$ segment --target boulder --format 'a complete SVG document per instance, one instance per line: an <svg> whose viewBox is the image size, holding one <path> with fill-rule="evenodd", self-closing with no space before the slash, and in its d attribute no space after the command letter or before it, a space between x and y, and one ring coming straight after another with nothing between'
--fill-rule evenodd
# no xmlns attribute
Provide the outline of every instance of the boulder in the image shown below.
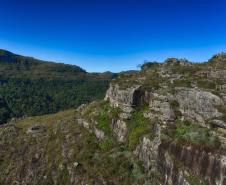
<svg viewBox="0 0 226 185"><path fill-rule="evenodd" d="M32 125L32 126L28 128L27 133L30 134L35 134L42 133L45 129L46 128L42 125L38 124L36 124Z"/></svg>

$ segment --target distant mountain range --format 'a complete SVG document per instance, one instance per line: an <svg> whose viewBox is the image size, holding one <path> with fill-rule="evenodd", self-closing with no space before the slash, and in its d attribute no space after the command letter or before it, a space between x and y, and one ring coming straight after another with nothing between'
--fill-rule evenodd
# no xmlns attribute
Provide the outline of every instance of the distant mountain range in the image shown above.
<svg viewBox="0 0 226 185"><path fill-rule="evenodd" d="M73 107L76 107L84 103L103 98L104 94L108 87L110 80L117 75L110 72L102 73L88 73L83 69L75 65L71 65L60 63L49 62L36 59L31 57L27 57L15 54L5 50L0 49L0 123L3 123L13 117L30 116L52 113Z"/></svg>

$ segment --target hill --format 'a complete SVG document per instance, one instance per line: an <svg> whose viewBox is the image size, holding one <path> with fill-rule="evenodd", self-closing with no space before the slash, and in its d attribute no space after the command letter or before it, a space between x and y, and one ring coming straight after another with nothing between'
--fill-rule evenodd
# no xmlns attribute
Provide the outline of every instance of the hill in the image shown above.
<svg viewBox="0 0 226 185"><path fill-rule="evenodd" d="M116 75L109 72L105 73L89 73L77 66L38 60L31 57L26 57L14 54L8 51L0 50L0 94L4 102L5 108L3 105L0 113L0 123L3 123L13 117L31 116L57 112L61 110L67 109L72 107L76 107L84 103L103 98L109 84L109 81Z"/></svg>
<svg viewBox="0 0 226 185"><path fill-rule="evenodd" d="M121 73L116 79L112 80L104 99L83 105L76 109L72 109L55 114L25 118L0 126L0 171L0 184L65 185L96 184L101 185L162 185L224 185L226 181L226 106L226 55L223 53L216 55L207 62L201 63L192 63L184 59L177 59L173 58L167 59L164 63L148 62L142 65L140 71L133 71Z"/></svg>

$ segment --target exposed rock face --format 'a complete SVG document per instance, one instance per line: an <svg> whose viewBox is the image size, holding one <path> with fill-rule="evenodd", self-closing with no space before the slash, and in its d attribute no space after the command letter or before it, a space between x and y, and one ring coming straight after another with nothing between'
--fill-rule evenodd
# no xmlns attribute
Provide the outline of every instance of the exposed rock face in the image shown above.
<svg viewBox="0 0 226 185"><path fill-rule="evenodd" d="M104 139L105 135L104 132L99 129L98 130L95 126L94 129L94 133L98 139Z"/></svg>
<svg viewBox="0 0 226 185"><path fill-rule="evenodd" d="M220 106L222 103L221 99L217 96L209 92L204 91L196 89L186 88L176 88L177 92L174 97L178 102L179 104L180 110L184 117L193 121L199 123L203 126L207 126L206 121L214 118L218 118L222 116L222 115L223 114L218 111L217 106Z"/></svg>
<svg viewBox="0 0 226 185"><path fill-rule="evenodd" d="M190 145L191 146L182 146L178 144L172 143L162 143L159 148L159 165L162 171L165 175L165 184L181 185L180 179L178 175L178 167L172 159L177 161L177 165L182 165L189 171L190 175L195 175L199 177L201 176L207 183L213 185L218 184L222 185L226 184L226 165L225 161L226 157L220 153L212 151L208 149L198 147ZM183 175L186 176L186 174Z"/></svg>
<svg viewBox="0 0 226 185"><path fill-rule="evenodd" d="M139 160L143 161L144 165L146 171L153 170L151 171L156 171L157 169L157 164L156 162L158 158L158 148L161 143L160 136L160 126L156 125L157 127L155 133L156 136L152 140L147 136L142 137L139 144L136 148L134 152L134 153L139 159Z"/></svg>
<svg viewBox="0 0 226 185"><path fill-rule="evenodd" d="M157 117L163 122L167 122L174 121L175 119L174 111L172 109L170 105L169 100L167 96L160 95L156 93L153 93L152 97L149 101L149 105L151 113L152 112L149 116L150 120L153 117Z"/></svg>
<svg viewBox="0 0 226 185"><path fill-rule="evenodd" d="M156 119L164 125L155 124L158 126L153 137L145 136L141 137L139 143L133 153L142 161L147 172L158 171L163 175L163 181L164 185L193 185L195 180L197 184L201 184L204 180L208 185L222 185L226 184L225 175L226 177L225 155L220 153L217 151L208 150L207 148L199 148L194 145L184 146L180 144L162 142L161 137L161 130L165 128L170 122L172 125L176 118L173 107L170 102L175 100L178 104L178 109L181 113L183 119L189 120L204 127L210 127L210 124L217 127L226 128L226 124L221 118L223 114L217 108L223 105L223 100L218 96L210 92L196 88L177 87L174 94L168 93L164 95L158 92L150 92L141 90L141 86L121 90L119 86L114 84L109 89L105 99L109 99L112 106L118 107L122 108L121 119L130 119L131 111L126 111L138 106L146 104L150 108L144 114L145 117L151 120ZM127 138L128 131L126 128L126 122L118 120L113 123L113 131L116 136L118 141L125 142Z"/></svg>
<svg viewBox="0 0 226 185"><path fill-rule="evenodd" d="M121 89L119 85L113 85L111 84L106 94L105 100L109 99L110 102L113 107L119 107L125 112L131 112L133 107L139 104L143 93L140 89L140 86L136 86L124 89Z"/></svg>
<svg viewBox="0 0 226 185"><path fill-rule="evenodd" d="M127 138L128 129L127 128L126 122L121 120L112 120L113 133L115 134L118 141L119 142L125 142Z"/></svg>
<svg viewBox="0 0 226 185"><path fill-rule="evenodd" d="M226 70L209 70L211 71L207 72L206 76L208 77L206 78L215 79L225 79L226 77Z"/></svg>
<svg viewBox="0 0 226 185"><path fill-rule="evenodd" d="M163 181L165 185L192 185L194 179L200 184L204 181L211 185L222 185L226 184L225 179L226 174L225 165L225 155L209 150L191 145L189 146L185 146L173 143L162 143L161 138L161 126L157 124L158 128L155 133L156 135L151 139L147 136L143 136L140 140L139 144L134 151L135 156L142 161L147 172L154 171L160 171L163 175ZM221 120L222 114L218 109L218 107L223 105L223 100L218 96L210 92L195 88L176 88L175 94L170 94L164 95L154 92L142 91L141 85L134 88L129 88L121 90L118 85L112 85L107 92L106 99L109 99L112 106L120 107L124 111L121 115L121 118L130 119L130 113L131 108L141 105L146 104L149 106L149 111L144 113L144 117L148 118L152 120L157 118L163 124L173 123L176 118L173 108L169 102L173 100L178 102L178 108L184 118L205 127L209 127L210 123L217 127L226 128L224 121ZM113 129L118 141L125 142L128 131L126 128L126 122L118 120L113 123ZM179 167L183 165L184 171Z"/></svg>
<svg viewBox="0 0 226 185"><path fill-rule="evenodd" d="M163 179L164 185L192 185L186 180L185 176L184 171L182 171L175 166L175 160L174 162L168 152L164 152L163 151L162 156L158 156L159 164L159 166L157 166L161 169L159 169L163 175Z"/></svg>
<svg viewBox="0 0 226 185"><path fill-rule="evenodd" d="M78 124L82 126L87 129L90 129L90 123L89 123L85 120L81 118L77 119Z"/></svg>
<svg viewBox="0 0 226 185"><path fill-rule="evenodd" d="M224 121L215 119L213 121L212 119L210 123L214 126L226 129L226 123Z"/></svg>
<svg viewBox="0 0 226 185"><path fill-rule="evenodd" d="M0 138L6 141L4 146L0 140L0 156L3 156L6 149L11 152L14 145L7 148L8 138L4 138L5 134L20 139L22 143L27 139L32 143L44 143L47 138L49 142L57 142L60 138L60 145L55 143L56 150L52 153L53 148L49 151L52 157L59 152L58 163L51 161L50 173L46 173L42 170L53 157L43 158L43 151L33 152L30 158L31 165L26 166L26 177L21 185L31 182L36 177L36 173L47 179L51 176L49 184L58 184L58 173L66 171L70 179L70 185L87 184L114 185L118 184L143 185L226 185L226 110L225 106L226 98L226 86L224 81L225 69L221 69L223 62L211 63L214 67L209 67L205 64L193 64L185 60L169 59L164 64L153 63L145 64L140 73L129 72L112 83L106 94L105 101L96 102L79 107L72 119L76 122L64 127L62 123L53 129L49 129L49 133L42 131L38 125L29 126L25 139L18 137L19 129L12 128L5 131L0 129ZM17 171L13 171L5 182L10 182L10 178L16 175ZM45 137L30 137L35 133L40 133ZM22 149L22 157L29 148ZM39 146L44 150L44 144ZM76 153L79 158L73 158ZM58 131L51 132L58 127ZM2 163L0 158L0 170ZM13 136L12 132L17 132Z"/></svg>
<svg viewBox="0 0 226 185"><path fill-rule="evenodd" d="M129 114L132 110L132 108L141 105L145 105L143 104L149 105L150 109L150 113L146 113L146 117L150 118L158 117L163 121L165 122L170 121L174 121L175 117L174 113L170 105L168 97L163 95L160 95L156 93L152 93L141 89L141 86L138 86L121 90L120 89L118 85L111 85L107 92L105 99L109 99L112 106L119 107L124 111L121 115L121 118L128 119L130 118L130 114Z"/></svg>

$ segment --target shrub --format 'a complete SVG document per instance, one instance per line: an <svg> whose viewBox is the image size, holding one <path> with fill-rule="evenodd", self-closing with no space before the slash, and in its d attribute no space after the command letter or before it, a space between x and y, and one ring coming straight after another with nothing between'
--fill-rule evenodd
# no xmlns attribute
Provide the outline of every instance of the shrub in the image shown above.
<svg viewBox="0 0 226 185"><path fill-rule="evenodd" d="M150 121L146 118L143 115L145 108L143 108L139 110L136 110L133 114L131 119L128 124L129 128L128 144L130 149L134 149L137 144L138 144L139 140L139 138L150 130Z"/></svg>
<svg viewBox="0 0 226 185"><path fill-rule="evenodd" d="M113 147L115 142L114 142L113 138L108 138L104 140L99 143L99 146L101 150L106 151L112 148Z"/></svg>
<svg viewBox="0 0 226 185"><path fill-rule="evenodd" d="M97 119L97 123L96 127L104 132L105 134L110 135L112 131L110 126L111 122L111 120L107 117L98 117Z"/></svg>
<svg viewBox="0 0 226 185"><path fill-rule="evenodd" d="M175 128L174 132L171 132L171 138L173 135L173 138L179 141L183 141L189 143L197 144L198 145L203 145L212 148L218 148L222 145L221 144L217 136L213 135L209 129L207 128L200 127L200 126L187 121L181 122L182 121L177 121L176 126L176 130Z"/></svg>
<svg viewBox="0 0 226 185"><path fill-rule="evenodd" d="M214 82L210 81L207 81L206 79L204 80L199 80L197 83L199 88L200 87L206 89L215 89L216 88L216 84Z"/></svg>

